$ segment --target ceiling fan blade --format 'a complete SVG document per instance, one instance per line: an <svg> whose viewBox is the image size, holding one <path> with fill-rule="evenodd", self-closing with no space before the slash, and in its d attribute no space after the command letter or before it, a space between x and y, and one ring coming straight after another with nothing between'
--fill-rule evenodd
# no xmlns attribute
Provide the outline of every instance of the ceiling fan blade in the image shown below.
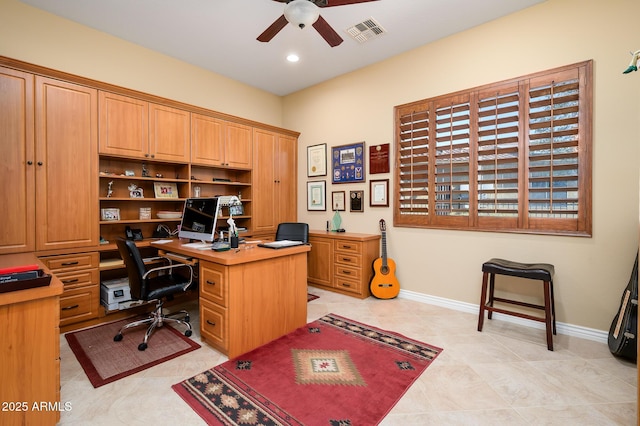
<svg viewBox="0 0 640 426"><path fill-rule="evenodd" d="M312 25L317 31L327 42L331 47L335 47L341 44L343 40L327 22L322 16L319 16L318 20Z"/></svg>
<svg viewBox="0 0 640 426"><path fill-rule="evenodd" d="M284 14L276 20L261 34L257 38L258 41L263 42L268 42L289 23L287 21Z"/></svg>
<svg viewBox="0 0 640 426"><path fill-rule="evenodd" d="M330 7L348 5L368 2L375 1L379 1L377 0L322 0L318 2L316 2L317 6L322 7Z"/></svg>

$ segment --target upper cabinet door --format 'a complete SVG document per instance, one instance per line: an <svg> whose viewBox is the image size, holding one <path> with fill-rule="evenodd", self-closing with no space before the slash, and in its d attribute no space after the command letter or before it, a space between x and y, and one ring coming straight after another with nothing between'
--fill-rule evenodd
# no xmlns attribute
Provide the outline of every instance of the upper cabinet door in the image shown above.
<svg viewBox="0 0 640 426"><path fill-rule="evenodd" d="M99 242L98 172L98 99L97 90L82 86L37 76L35 83L35 108L36 150L35 161L36 197L36 250L45 250L97 246Z"/></svg>
<svg viewBox="0 0 640 426"><path fill-rule="evenodd" d="M149 148L148 153L149 157L158 160L163 160L188 163L190 160L190 112L156 104L149 104Z"/></svg>
<svg viewBox="0 0 640 426"><path fill-rule="evenodd" d="M230 122L226 122L225 141L225 157L226 165L231 167L246 168L252 168L252 135L253 131L251 127Z"/></svg>
<svg viewBox="0 0 640 426"><path fill-rule="evenodd" d="M224 121L204 115L193 113L191 120L191 159L192 163L200 165L209 165L218 166L224 163L224 130L225 125Z"/></svg>
<svg viewBox="0 0 640 426"><path fill-rule="evenodd" d="M0 216L3 222L3 226L0 232L0 254L33 251L35 247L35 229L34 216L35 208L34 183L35 161L34 154L33 75L5 68L0 68L0 144L2 151L0 158L0 200Z"/></svg>
<svg viewBox="0 0 640 426"><path fill-rule="evenodd" d="M148 102L128 97L101 91L99 95L100 132L99 139L99 150L101 154L117 155L141 158L148 158L149 154L148 133Z"/></svg>

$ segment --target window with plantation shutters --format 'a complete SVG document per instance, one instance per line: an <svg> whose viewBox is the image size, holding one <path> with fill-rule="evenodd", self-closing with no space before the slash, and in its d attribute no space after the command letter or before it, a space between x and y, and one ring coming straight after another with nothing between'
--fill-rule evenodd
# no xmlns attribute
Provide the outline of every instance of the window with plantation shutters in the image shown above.
<svg viewBox="0 0 640 426"><path fill-rule="evenodd" d="M396 184L394 214L394 226L578 235L591 236L591 170L592 60L581 63L395 107Z"/></svg>

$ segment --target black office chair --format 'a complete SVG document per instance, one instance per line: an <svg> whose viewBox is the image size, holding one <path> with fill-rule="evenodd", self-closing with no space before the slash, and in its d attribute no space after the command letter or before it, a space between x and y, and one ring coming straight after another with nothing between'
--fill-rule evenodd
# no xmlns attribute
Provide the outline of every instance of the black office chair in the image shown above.
<svg viewBox="0 0 640 426"><path fill-rule="evenodd" d="M120 254L124 261L128 274L132 300L157 301L155 309L148 318L130 323L122 327L119 332L114 338L115 342L123 340L123 331L137 326L148 325L143 341L138 345L138 350L143 351L147 348L148 339L156 327L162 327L165 322L180 323L188 328L184 333L187 337L192 336L192 328L190 323L189 313L185 310L170 314L163 314L163 305L164 299L171 300L174 294L185 292L192 283L193 279L193 268L189 265L180 263L174 264L168 259L169 264L147 270L138 249L133 241L121 239L116 240ZM172 272L177 268L182 268L188 272L188 278ZM163 275L158 273L164 271Z"/></svg>
<svg viewBox="0 0 640 426"><path fill-rule="evenodd" d="M309 225L306 223L289 222L279 223L276 234L276 241L289 240L296 241L300 241L304 243L308 243Z"/></svg>

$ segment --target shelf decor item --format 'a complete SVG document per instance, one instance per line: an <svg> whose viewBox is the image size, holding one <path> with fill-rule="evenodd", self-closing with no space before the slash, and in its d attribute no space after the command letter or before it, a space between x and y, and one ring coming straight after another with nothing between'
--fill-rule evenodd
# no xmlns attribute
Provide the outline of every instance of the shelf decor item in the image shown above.
<svg viewBox="0 0 640 426"><path fill-rule="evenodd" d="M101 209L101 220L104 221L116 221L120 220L120 209L118 208L105 208Z"/></svg>
<svg viewBox="0 0 640 426"><path fill-rule="evenodd" d="M332 183L336 184L343 183L365 182L365 143L361 142L353 144L332 147Z"/></svg>
<svg viewBox="0 0 640 426"><path fill-rule="evenodd" d="M156 198L179 198L178 191L176 183L166 183L154 182L154 190Z"/></svg>

